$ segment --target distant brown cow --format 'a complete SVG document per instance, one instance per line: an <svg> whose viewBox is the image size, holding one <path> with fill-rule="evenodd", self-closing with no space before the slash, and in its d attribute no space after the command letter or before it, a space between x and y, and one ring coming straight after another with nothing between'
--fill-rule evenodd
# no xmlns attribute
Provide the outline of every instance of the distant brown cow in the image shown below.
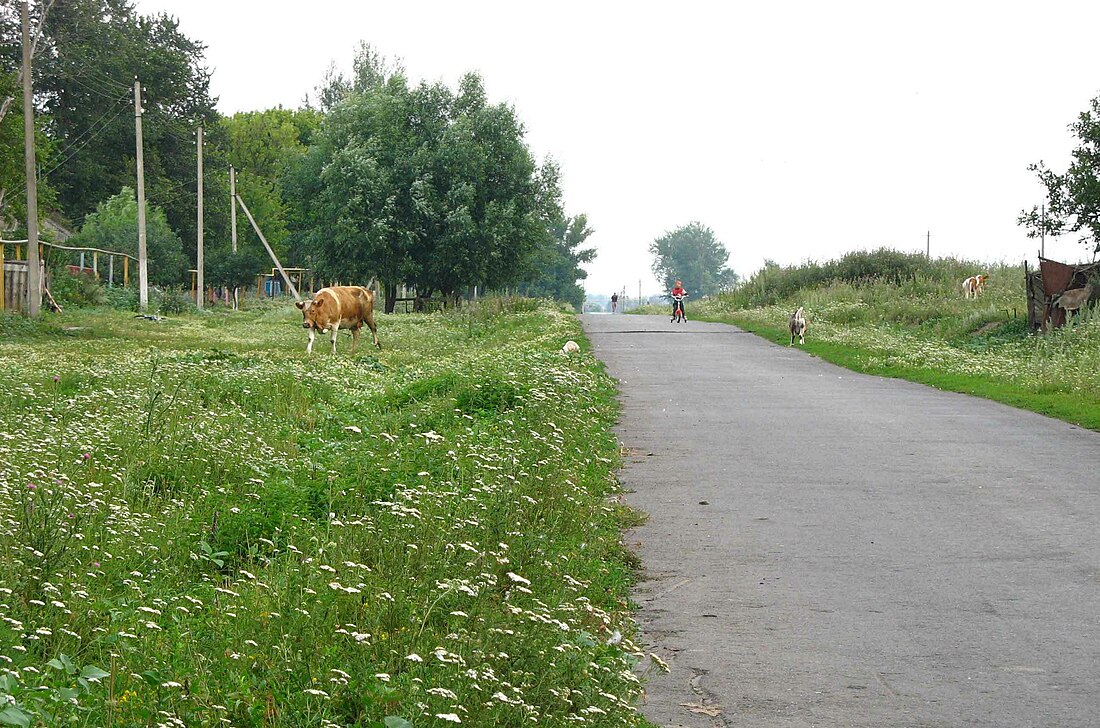
<svg viewBox="0 0 1100 728"><path fill-rule="evenodd" d="M381 349L373 313L374 295L369 289L357 286L335 286L320 289L311 301L299 301L295 304L303 312L303 327L309 330L309 342L307 346L307 353L311 353L316 331L330 332L333 353L335 354L338 331L341 326L349 327L353 334L353 355L357 347L360 329L365 322L372 332L374 345Z"/></svg>

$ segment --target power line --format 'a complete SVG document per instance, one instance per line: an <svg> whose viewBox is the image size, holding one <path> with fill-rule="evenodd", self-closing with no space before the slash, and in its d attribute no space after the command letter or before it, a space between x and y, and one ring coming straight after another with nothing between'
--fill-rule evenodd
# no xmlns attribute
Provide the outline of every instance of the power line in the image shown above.
<svg viewBox="0 0 1100 728"><path fill-rule="evenodd" d="M123 106L108 122L104 124L93 134L84 141L67 156L63 160L44 172L42 176L47 176L66 164L70 160L85 146L98 136L105 129L109 126L110 122L117 118L128 109Z"/></svg>
<svg viewBox="0 0 1100 728"><path fill-rule="evenodd" d="M58 152L60 155L64 155L71 149L86 135L90 133L114 110L113 107L109 107L99 118L78 135L69 141L69 144L63 149ZM116 104L120 103L125 100L125 97L121 97L115 100Z"/></svg>

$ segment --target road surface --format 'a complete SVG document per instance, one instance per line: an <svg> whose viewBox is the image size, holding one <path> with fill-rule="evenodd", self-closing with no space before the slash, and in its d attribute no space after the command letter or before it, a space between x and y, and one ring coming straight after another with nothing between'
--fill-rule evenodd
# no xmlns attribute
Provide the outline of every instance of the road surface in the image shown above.
<svg viewBox="0 0 1100 728"><path fill-rule="evenodd" d="M643 712L659 726L876 726L1100 726L1100 434L999 404L897 380L858 375L726 325L699 323L673 326L667 317L582 316L595 353L621 383L623 411L618 433L628 453L621 477L629 504L649 514L648 522L627 535L644 563L644 578L635 592L644 639L671 666L671 674L652 675Z"/></svg>

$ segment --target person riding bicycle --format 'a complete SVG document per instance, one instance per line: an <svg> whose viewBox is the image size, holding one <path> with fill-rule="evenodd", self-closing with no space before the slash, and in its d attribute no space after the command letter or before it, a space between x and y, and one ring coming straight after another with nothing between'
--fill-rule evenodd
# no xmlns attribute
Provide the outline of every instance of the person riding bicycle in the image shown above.
<svg viewBox="0 0 1100 728"><path fill-rule="evenodd" d="M675 285L671 292L672 302L672 316L676 316L677 306L686 322L686 311L683 304L683 300L688 294L682 286L682 281L676 279Z"/></svg>

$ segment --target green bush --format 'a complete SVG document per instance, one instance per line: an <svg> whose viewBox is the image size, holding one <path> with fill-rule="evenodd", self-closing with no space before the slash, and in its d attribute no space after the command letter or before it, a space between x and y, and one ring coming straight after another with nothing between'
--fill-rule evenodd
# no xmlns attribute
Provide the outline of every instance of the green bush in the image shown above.
<svg viewBox="0 0 1100 728"><path fill-rule="evenodd" d="M140 302L138 289L132 286L117 286L104 289L103 294L103 302L110 307L119 310L137 312L140 308Z"/></svg>
<svg viewBox="0 0 1100 728"><path fill-rule="evenodd" d="M182 289L173 287L164 290L160 297L159 304L156 309L163 315L177 315L189 311L193 308L193 303L188 293Z"/></svg>
<svg viewBox="0 0 1100 728"><path fill-rule="evenodd" d="M86 273L73 274L64 266L53 271L50 289L55 301L62 307L83 307L101 305L104 301L103 285L90 274Z"/></svg>

